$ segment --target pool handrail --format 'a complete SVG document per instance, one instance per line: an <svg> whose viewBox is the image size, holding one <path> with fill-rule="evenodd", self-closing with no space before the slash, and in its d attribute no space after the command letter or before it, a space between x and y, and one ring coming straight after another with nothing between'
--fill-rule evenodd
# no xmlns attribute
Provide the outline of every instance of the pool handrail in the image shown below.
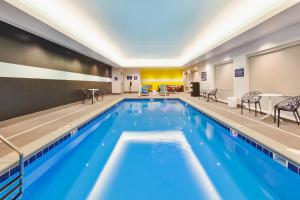
<svg viewBox="0 0 300 200"><path fill-rule="evenodd" d="M17 167L19 170L19 175L14 178L7 183L0 187L0 192L1 196L0 199L7 199L9 196L11 200L12 199L18 199L23 193L23 188L24 168L24 155L22 151L3 136L0 133L0 141L1 141L16 152L19 156L19 164ZM13 193L18 190L19 190L17 193ZM18 184L14 184L17 182L18 180ZM12 196L13 194L13 198Z"/></svg>

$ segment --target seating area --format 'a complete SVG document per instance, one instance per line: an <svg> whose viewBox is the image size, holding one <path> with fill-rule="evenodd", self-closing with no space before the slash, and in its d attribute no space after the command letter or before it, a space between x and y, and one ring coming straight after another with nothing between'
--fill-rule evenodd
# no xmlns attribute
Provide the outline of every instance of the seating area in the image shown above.
<svg viewBox="0 0 300 200"><path fill-rule="evenodd" d="M155 95L157 93L162 96L168 96L170 94L175 94L181 92L183 92L183 86L181 85L168 85L162 84L158 85L157 91L155 90L151 89L154 87L152 85L142 84L140 87L139 91L139 95L142 96L149 96L150 92L151 93Z"/></svg>
<svg viewBox="0 0 300 200"><path fill-rule="evenodd" d="M82 103L85 104L86 100L88 100L92 102L93 105L95 101L99 101L99 97L101 97L101 101L103 101L104 96L104 92L101 92L100 89L84 89L83 92L83 96Z"/></svg>
<svg viewBox="0 0 300 200"><path fill-rule="evenodd" d="M282 121L282 117L280 113L283 112L289 113L287 112L293 113L295 121L299 126L300 124L300 119L299 110L298 112L300 105L300 96L298 95L299 96L294 96L290 97L286 96L284 97L285 99L281 101L272 107L270 108L272 109L274 113L273 117L274 121L274 124L277 120L277 127L280 127L280 121ZM251 105L254 105L254 109L255 117L257 117L258 107L259 107L260 114L263 115L261 104L261 100L263 96L265 96L262 92L258 91L250 91L241 96L239 105L241 116L242 114L243 116L245 107L248 106L248 110L250 114L252 109ZM211 98L217 102L218 101L217 97L217 93L218 89L206 89L200 88L199 95L199 100L202 97L207 100L208 103ZM262 117L262 120L272 115L271 113L267 113L266 116ZM268 95L270 94L265 94Z"/></svg>
<svg viewBox="0 0 300 200"><path fill-rule="evenodd" d="M159 85L159 94L162 96L169 96L170 92L168 90L167 85Z"/></svg>

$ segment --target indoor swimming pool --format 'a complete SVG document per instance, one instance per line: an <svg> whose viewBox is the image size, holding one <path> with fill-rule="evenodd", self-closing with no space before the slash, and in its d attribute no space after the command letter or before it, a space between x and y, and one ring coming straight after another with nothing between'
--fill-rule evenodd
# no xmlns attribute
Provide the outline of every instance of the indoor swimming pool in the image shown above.
<svg viewBox="0 0 300 200"><path fill-rule="evenodd" d="M73 132L70 137L25 167L24 191L23 200L51 200L58 199L75 200L94 199L105 200L164 200L168 199L177 200L222 199L300 199L300 175L274 161L270 156L271 152L265 153L252 145L247 143L242 136L231 132L229 129L178 99L160 100L139 100L129 99L121 102L79 130Z"/></svg>

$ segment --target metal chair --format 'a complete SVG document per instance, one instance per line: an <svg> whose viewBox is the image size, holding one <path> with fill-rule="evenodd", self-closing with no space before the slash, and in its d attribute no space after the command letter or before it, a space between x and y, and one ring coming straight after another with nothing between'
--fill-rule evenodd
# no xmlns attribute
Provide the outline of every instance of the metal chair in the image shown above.
<svg viewBox="0 0 300 200"><path fill-rule="evenodd" d="M83 98L82 103L84 104L86 99L92 99L92 92L86 89L84 89L83 92Z"/></svg>
<svg viewBox="0 0 300 200"><path fill-rule="evenodd" d="M241 114L243 114L243 110L244 106L243 105L244 103L248 103L249 108L248 108L250 113L251 112L250 105L252 103L254 103L255 107L255 116L257 116L257 104L258 104L260 109L260 113L262 113L261 106L260 102L261 96L258 95L262 93L258 91L251 91L247 93L242 96L241 101Z"/></svg>
<svg viewBox="0 0 300 200"><path fill-rule="evenodd" d="M199 99L201 99L201 97L206 98L208 91L208 89L204 88L200 88L199 93Z"/></svg>
<svg viewBox="0 0 300 200"><path fill-rule="evenodd" d="M104 93L99 90L97 90L96 92L95 90L95 95L97 102L99 100L99 96L101 96L101 100L103 101Z"/></svg>
<svg viewBox="0 0 300 200"><path fill-rule="evenodd" d="M219 89L214 89L207 92L207 102L209 102L210 97L213 96L214 96L216 102L217 100L216 94L218 90Z"/></svg>
<svg viewBox="0 0 300 200"><path fill-rule="evenodd" d="M274 124L276 121L276 112L277 114L277 121L278 121L277 125L279 128L280 122L280 111L294 112L293 113L295 118L298 125L300 124L300 116L298 110L298 109L300 106L300 95L298 96L291 97L287 99L282 101L274 106ZM299 121L298 119L299 117Z"/></svg>

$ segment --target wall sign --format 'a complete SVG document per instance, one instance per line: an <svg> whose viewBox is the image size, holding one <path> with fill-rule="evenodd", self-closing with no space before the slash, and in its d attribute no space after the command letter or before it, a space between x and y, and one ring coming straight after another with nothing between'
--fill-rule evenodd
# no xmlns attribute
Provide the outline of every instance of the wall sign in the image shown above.
<svg viewBox="0 0 300 200"><path fill-rule="evenodd" d="M238 68L236 69L235 70L235 77L244 77L244 68Z"/></svg>
<svg viewBox="0 0 300 200"><path fill-rule="evenodd" d="M201 72L201 81L207 81L207 72Z"/></svg>
<svg viewBox="0 0 300 200"><path fill-rule="evenodd" d="M127 80L132 80L132 76L127 76Z"/></svg>
<svg viewBox="0 0 300 200"><path fill-rule="evenodd" d="M134 76L134 80L137 80L139 78L136 76Z"/></svg>

